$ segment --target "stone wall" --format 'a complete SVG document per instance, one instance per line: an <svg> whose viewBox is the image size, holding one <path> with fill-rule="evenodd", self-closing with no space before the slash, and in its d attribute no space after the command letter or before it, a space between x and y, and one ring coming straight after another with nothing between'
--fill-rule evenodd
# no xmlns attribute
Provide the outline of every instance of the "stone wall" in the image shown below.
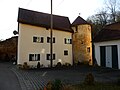
<svg viewBox="0 0 120 90"><path fill-rule="evenodd" d="M73 55L74 63L83 62L89 62L89 64L92 64L92 50L91 35L91 26L86 24L84 25L80 25L76 27L73 27L74 31L73 38Z"/></svg>
<svg viewBox="0 0 120 90"><path fill-rule="evenodd" d="M0 61L10 61L11 59L12 58L16 56L17 48L17 38L19 37L15 36L17 37L12 37L3 41L0 42Z"/></svg>

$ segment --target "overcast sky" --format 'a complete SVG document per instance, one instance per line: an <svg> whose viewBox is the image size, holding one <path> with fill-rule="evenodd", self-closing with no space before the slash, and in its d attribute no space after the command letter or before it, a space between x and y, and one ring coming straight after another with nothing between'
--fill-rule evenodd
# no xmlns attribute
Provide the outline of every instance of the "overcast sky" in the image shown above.
<svg viewBox="0 0 120 90"><path fill-rule="evenodd" d="M50 13L50 1L52 0L0 0L0 40L2 39L6 39L11 37L14 36L13 33L14 30L17 30L17 23L18 9L19 7L32 10L37 11L48 13ZM85 19L90 16L96 13L98 9L102 8L104 3L104 0L53 0L53 14L65 16L69 17L71 23L76 19L80 12L80 16Z"/></svg>

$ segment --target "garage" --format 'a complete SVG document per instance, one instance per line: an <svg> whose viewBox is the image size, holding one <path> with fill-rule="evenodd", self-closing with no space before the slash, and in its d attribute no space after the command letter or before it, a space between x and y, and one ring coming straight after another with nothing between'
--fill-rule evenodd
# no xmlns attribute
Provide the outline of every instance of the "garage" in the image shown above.
<svg viewBox="0 0 120 90"><path fill-rule="evenodd" d="M95 52L94 57L96 60L98 65L100 66L113 68L118 69L120 69L120 22L115 22L117 23L114 23L107 25L101 30L99 32L94 38L93 41L94 49L94 54Z"/></svg>
<svg viewBox="0 0 120 90"><path fill-rule="evenodd" d="M108 67L118 69L118 52L117 45L112 45L108 46L100 46L100 65L104 67Z"/></svg>

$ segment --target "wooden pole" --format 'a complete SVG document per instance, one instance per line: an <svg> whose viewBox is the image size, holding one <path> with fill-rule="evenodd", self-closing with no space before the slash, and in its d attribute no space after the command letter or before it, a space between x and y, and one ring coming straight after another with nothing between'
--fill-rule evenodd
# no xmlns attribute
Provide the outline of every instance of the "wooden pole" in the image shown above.
<svg viewBox="0 0 120 90"><path fill-rule="evenodd" d="M50 59L50 64L52 68L53 66L53 30L52 32L53 26L53 21L52 8L52 0L51 1L51 20L50 33L50 54L51 58Z"/></svg>

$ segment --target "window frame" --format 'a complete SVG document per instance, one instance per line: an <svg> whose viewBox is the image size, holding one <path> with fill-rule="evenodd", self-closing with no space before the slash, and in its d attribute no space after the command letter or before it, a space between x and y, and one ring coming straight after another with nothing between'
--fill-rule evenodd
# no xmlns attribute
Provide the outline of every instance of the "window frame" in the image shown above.
<svg viewBox="0 0 120 90"><path fill-rule="evenodd" d="M68 50L64 50L64 56L68 56L69 54Z"/></svg>
<svg viewBox="0 0 120 90"><path fill-rule="evenodd" d="M40 54L29 54L29 61L40 61Z"/></svg>
<svg viewBox="0 0 120 90"><path fill-rule="evenodd" d="M72 39L70 38L64 38L64 43L67 44L72 44Z"/></svg>
<svg viewBox="0 0 120 90"><path fill-rule="evenodd" d="M50 54L46 54L46 60L51 60L51 57ZM55 60L56 56L55 52L53 55L53 59L52 60Z"/></svg>
<svg viewBox="0 0 120 90"><path fill-rule="evenodd" d="M90 53L90 47L87 47L87 52Z"/></svg>
<svg viewBox="0 0 120 90"><path fill-rule="evenodd" d="M44 37L40 36L42 37L33 36L33 42L36 43L44 43Z"/></svg>
<svg viewBox="0 0 120 90"><path fill-rule="evenodd" d="M51 38L49 37L47 37L47 43L50 43L51 42ZM55 38L54 36L52 42L55 43Z"/></svg>

